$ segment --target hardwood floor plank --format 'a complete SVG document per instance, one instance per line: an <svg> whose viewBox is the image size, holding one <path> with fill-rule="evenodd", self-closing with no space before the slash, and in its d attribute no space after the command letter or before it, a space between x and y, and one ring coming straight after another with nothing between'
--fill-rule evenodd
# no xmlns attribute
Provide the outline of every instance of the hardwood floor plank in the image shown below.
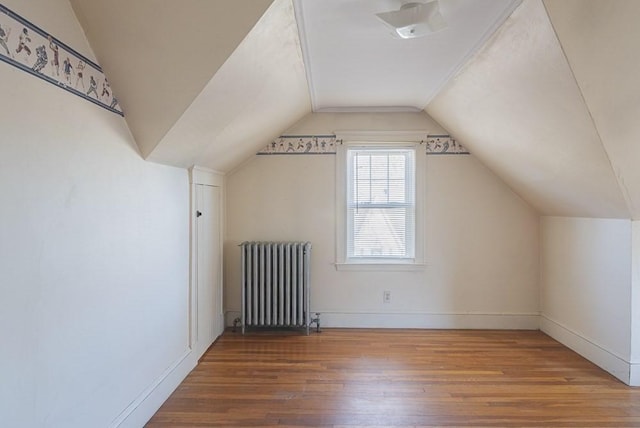
<svg viewBox="0 0 640 428"><path fill-rule="evenodd" d="M628 387L583 358L542 333L535 331L371 330L329 329L310 336L266 331L242 335L227 331L204 356L199 364L148 423L148 427L256 426L301 427L464 427L625 427L640 426L640 390Z"/></svg>

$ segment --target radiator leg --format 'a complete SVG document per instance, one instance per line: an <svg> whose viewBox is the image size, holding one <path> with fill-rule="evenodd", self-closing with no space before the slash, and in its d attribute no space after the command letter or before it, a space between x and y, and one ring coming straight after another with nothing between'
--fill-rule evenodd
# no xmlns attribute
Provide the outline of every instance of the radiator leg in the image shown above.
<svg viewBox="0 0 640 428"><path fill-rule="evenodd" d="M316 324L316 333L321 333L320 326L320 313L317 312L315 313L316 317L312 319L310 324Z"/></svg>
<svg viewBox="0 0 640 428"><path fill-rule="evenodd" d="M241 322L241 319L238 317L234 319L233 323L233 327L232 332L236 333L236 329L237 325Z"/></svg>

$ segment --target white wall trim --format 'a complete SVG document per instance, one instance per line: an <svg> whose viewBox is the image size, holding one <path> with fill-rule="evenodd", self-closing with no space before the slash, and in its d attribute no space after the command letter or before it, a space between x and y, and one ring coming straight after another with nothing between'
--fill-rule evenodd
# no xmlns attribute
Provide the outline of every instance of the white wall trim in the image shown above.
<svg viewBox="0 0 640 428"><path fill-rule="evenodd" d="M539 330L539 313L431 313L425 312L403 313L349 312L325 311L313 309L311 314L320 313L321 327L334 328L405 328L428 329L494 329L517 330ZM227 311L225 315L227 326L233 326L233 319L240 317L240 311Z"/></svg>
<svg viewBox="0 0 640 428"><path fill-rule="evenodd" d="M214 186L222 187L224 180L224 173L211 169L199 166L194 166L189 169L189 178L191 184L198 184Z"/></svg>
<svg viewBox="0 0 640 428"><path fill-rule="evenodd" d="M631 363L630 366L630 370L629 383L627 383L631 386L640 386L640 363Z"/></svg>
<svg viewBox="0 0 640 428"><path fill-rule="evenodd" d="M192 350L188 349L172 364L116 417L110 425L111 428L125 428L129 427L134 428L138 428L144 425L155 413L197 364L197 360L192 357Z"/></svg>
<svg viewBox="0 0 640 428"><path fill-rule="evenodd" d="M621 356L599 344L593 340L584 336L564 325L550 318L546 314L541 314L540 319L540 330L595 364L625 383L630 384L630 377L632 364ZM640 365L633 365L637 366L636 381L640 380Z"/></svg>

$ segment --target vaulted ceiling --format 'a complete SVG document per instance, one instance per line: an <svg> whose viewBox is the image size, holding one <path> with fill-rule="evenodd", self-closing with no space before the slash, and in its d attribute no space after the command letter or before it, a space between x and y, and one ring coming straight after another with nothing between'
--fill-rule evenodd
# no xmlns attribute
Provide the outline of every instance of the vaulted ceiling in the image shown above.
<svg viewBox="0 0 640 428"><path fill-rule="evenodd" d="M156 0L70 0L90 43L125 111L125 118L143 156L150 160L185 167L197 164L227 172L313 111L348 112L419 112L431 116L542 214L640 219L640 145L634 144L640 137L640 87L634 82L640 71L640 56L636 53L640 30L634 23L640 15L640 1L623 0L440 0L440 8L449 28L420 39L395 39L374 14L399 8L403 0L189 0L160 3Z"/></svg>

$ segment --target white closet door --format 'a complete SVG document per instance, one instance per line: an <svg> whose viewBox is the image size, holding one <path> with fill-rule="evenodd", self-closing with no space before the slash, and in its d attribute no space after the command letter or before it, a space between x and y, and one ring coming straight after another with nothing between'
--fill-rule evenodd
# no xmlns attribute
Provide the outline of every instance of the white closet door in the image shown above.
<svg viewBox="0 0 640 428"><path fill-rule="evenodd" d="M220 229L221 225L220 216L221 192L219 187L204 185L195 185L196 210L195 227L197 261L196 268L195 306L196 312L196 338L195 350L199 358L222 332L223 328L222 317L221 251L220 241L221 237Z"/></svg>

